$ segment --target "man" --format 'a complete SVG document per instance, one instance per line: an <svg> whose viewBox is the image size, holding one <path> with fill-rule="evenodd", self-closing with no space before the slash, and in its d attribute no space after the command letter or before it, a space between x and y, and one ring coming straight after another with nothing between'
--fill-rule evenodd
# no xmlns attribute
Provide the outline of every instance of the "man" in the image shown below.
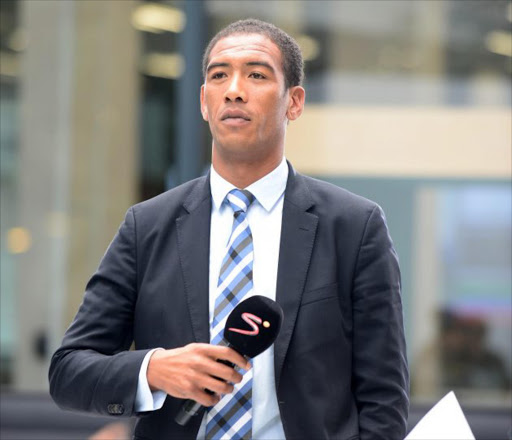
<svg viewBox="0 0 512 440"><path fill-rule="evenodd" d="M244 20L230 25L214 37L204 54L204 82L200 94L202 116L209 124L213 139L211 173L128 209L126 218L87 287L83 304L51 362L50 381L52 396L61 407L115 415L143 414L135 430L135 438L147 439L196 438L276 438L404 439L408 407L408 378L403 331L398 263L381 209L375 204L334 186L298 174L284 159L284 142L287 124L300 116L304 106L303 61L296 42L277 27L257 20ZM284 325L273 347L254 359L252 366L234 350L208 343L219 337L220 309L253 294L264 295L276 300L284 310ZM185 399L192 399L209 408L184 428L173 421ZM215 360L227 360L237 365L239 372ZM226 244L233 249L225 256ZM127 351L134 340L135 350Z"/></svg>

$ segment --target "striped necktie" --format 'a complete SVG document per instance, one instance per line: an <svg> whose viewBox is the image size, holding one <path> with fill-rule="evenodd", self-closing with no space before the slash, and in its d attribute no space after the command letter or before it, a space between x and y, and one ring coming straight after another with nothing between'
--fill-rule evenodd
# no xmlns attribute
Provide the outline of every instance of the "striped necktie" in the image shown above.
<svg viewBox="0 0 512 440"><path fill-rule="evenodd" d="M227 245L226 254L222 262L216 294L213 320L211 330L211 344L223 344L223 331L227 317L233 308L253 290L253 243L251 231L246 218L246 211L255 198L249 191L234 189L227 196L227 201L235 213L231 235ZM242 383L236 384L233 393L222 396L221 400L214 406L210 408L207 416L206 439L250 439L252 435L252 368L243 374Z"/></svg>

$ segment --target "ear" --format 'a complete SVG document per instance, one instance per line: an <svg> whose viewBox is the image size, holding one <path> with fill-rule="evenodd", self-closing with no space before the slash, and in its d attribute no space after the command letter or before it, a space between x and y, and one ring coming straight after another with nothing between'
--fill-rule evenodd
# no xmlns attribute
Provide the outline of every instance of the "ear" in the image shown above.
<svg viewBox="0 0 512 440"><path fill-rule="evenodd" d="M201 112L202 116L205 121L208 121L208 113L204 95L204 90L205 86L204 83L201 87L200 92L200 98Z"/></svg>
<svg viewBox="0 0 512 440"><path fill-rule="evenodd" d="M303 87L299 86L290 87L288 91L289 95L289 102L287 111L286 115L289 120L296 120L302 113L304 107L305 99L305 91Z"/></svg>

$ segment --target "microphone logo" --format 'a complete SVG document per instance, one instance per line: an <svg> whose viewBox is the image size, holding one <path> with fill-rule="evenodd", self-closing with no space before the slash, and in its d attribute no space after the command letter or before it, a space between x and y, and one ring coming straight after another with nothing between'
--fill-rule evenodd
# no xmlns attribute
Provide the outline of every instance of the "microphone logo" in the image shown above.
<svg viewBox="0 0 512 440"><path fill-rule="evenodd" d="M253 329L251 330L246 330L235 328L228 328L229 331L231 331L250 336L255 336L259 334L259 327L257 324L262 324L262 319L251 313L245 312L241 314L242 319Z"/></svg>

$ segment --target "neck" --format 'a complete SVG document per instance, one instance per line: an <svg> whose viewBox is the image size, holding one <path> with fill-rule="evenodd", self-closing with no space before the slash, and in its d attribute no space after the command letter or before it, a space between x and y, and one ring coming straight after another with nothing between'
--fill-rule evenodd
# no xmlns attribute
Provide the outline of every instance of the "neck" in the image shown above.
<svg viewBox="0 0 512 440"><path fill-rule="evenodd" d="M253 183L257 181L277 168L283 159L282 153L268 158L264 161L260 160L241 160L225 162L217 157L216 158L215 149L212 154L212 164L216 172L227 181L240 189L246 188Z"/></svg>

